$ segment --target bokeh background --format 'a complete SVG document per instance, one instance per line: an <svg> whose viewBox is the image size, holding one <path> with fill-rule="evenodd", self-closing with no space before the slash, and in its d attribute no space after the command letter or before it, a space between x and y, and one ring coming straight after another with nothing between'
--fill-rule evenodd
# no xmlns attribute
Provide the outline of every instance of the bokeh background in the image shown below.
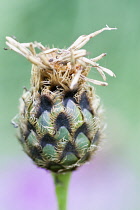
<svg viewBox="0 0 140 210"><path fill-rule="evenodd" d="M140 1L120 0L100 0L96 1L92 0L26 0L22 1L14 0L0 0L0 209L3 210L57 210L54 192L54 186L50 173L36 167L28 157L23 152L21 147L15 137L15 131L10 122L18 111L18 100L22 92L22 86L29 88L29 84L31 64L26 59L12 51L4 51L5 43L5 36L16 36L20 42L28 42L36 40L45 44L62 48L68 46L80 35L90 33L102 28L107 24L111 27L117 27L118 31L108 31L104 32L93 39L86 45L86 49L90 52L90 57L96 56L106 51L108 55L99 63L102 65L114 71L117 77L113 78L107 77L109 86L105 87L96 87L96 92L100 97L105 110L105 119L108 125L106 133L107 139L94 159L88 164L83 166L73 174L69 191L68 210L140 210L140 101L140 69L139 65L140 57ZM95 79L100 79L98 73L93 69L89 76Z"/></svg>

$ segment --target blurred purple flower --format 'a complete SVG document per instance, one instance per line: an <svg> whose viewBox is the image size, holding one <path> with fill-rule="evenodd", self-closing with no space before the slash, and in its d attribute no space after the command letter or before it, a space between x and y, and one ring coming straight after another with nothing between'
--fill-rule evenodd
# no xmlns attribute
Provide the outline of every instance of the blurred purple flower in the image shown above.
<svg viewBox="0 0 140 210"><path fill-rule="evenodd" d="M69 191L68 206L68 210L112 210L128 210L139 209L139 199L137 194L138 192L137 178L134 173L125 162L117 160L110 160L102 155L98 156L89 164L83 166L73 173L70 185ZM38 168L31 163L30 159L26 158L23 160L14 160L9 164L9 168L1 168L0 191L0 209L5 210L50 210L57 210L57 206L56 202L54 184L50 172L46 171L42 169Z"/></svg>
<svg viewBox="0 0 140 210"><path fill-rule="evenodd" d="M56 209L56 204L54 188L53 182L52 182L50 173L49 172L42 169L38 168L31 163L27 161L26 160L26 165L22 162L17 161L14 162L10 164L10 168L5 173L1 173L2 176L0 186L0 196L1 194L0 201L0 209L5 210L32 210L30 209L37 210L52 210ZM15 167L15 162L16 162L16 166Z"/></svg>

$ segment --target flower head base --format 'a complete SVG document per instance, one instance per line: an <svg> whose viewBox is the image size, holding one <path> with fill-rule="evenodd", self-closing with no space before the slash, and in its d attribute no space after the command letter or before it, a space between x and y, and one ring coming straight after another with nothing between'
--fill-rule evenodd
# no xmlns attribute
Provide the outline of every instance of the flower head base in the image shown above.
<svg viewBox="0 0 140 210"><path fill-rule="evenodd" d="M32 63L31 80L31 88L29 91L25 91L20 101L20 112L17 118L17 124L14 122L20 130L20 141L25 151L34 161L38 166L57 172L62 172L72 170L79 166L88 160L93 152L97 149L97 146L101 137L101 120L99 107L100 103L99 98L95 95L93 87L87 85L87 81L97 85L105 86L108 83L87 78L87 74L93 66L101 75L104 81L106 80L105 72L111 76L115 76L112 71L99 65L97 62L107 54L103 53L95 58L89 59L85 57L87 53L85 49L81 49L91 38L106 30L112 30L117 28L109 28L107 25L106 27L96 32L86 35L80 36L68 49L49 48L45 47L40 43L36 42L32 43L20 43L10 37L6 37L7 41L6 43L10 48L28 59ZM35 48L39 49L40 53L36 53Z"/></svg>

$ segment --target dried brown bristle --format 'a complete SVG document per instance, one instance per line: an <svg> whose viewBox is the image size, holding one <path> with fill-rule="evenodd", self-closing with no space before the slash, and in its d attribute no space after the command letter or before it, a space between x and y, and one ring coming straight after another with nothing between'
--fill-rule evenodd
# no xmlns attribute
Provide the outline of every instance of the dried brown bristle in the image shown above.
<svg viewBox="0 0 140 210"><path fill-rule="evenodd" d="M87 75L92 66L101 74L104 81L106 80L105 72L111 76L115 76L115 74L110 70L101 66L96 62L103 58L107 53L103 53L95 58L90 59L85 57L87 53L86 49L81 49L89 40L102 32L106 30L113 30L117 28L111 28L107 26L100 30L95 32L88 35L83 35L78 38L70 47L66 49L62 49L56 48L49 49L45 47L40 43L36 42L32 43L20 43L10 37L6 37L7 41L6 43L9 47L11 49L22 55L28 59L33 65L32 69L32 73L31 84L36 90L45 85L59 85L67 89L71 89L71 90L75 88L86 81L88 81L94 84L106 86L108 83L87 78ZM36 54L35 48L37 48L42 52Z"/></svg>

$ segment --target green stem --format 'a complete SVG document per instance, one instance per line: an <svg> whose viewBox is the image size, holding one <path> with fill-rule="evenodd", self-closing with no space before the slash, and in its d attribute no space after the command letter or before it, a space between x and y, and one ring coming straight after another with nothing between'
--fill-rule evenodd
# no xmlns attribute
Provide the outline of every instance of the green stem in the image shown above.
<svg viewBox="0 0 140 210"><path fill-rule="evenodd" d="M54 179L55 187L56 194L58 205L58 210L66 210L67 208L67 195L68 189L71 173L72 172L68 172L64 174L54 173L52 173Z"/></svg>

